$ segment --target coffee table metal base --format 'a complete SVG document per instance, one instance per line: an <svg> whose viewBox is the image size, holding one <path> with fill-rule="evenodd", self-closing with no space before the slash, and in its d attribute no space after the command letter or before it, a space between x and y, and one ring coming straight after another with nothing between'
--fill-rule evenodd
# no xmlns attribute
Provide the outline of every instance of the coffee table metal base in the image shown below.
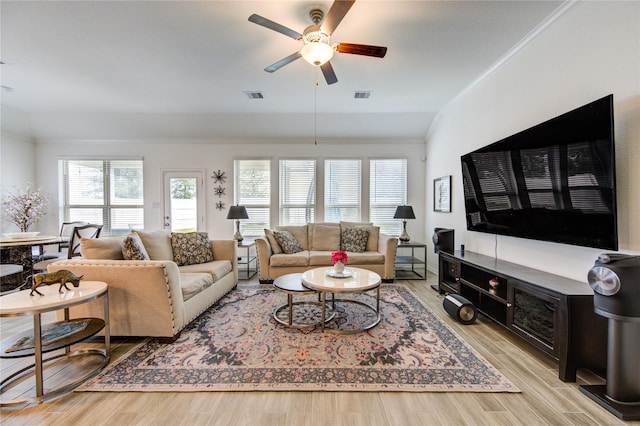
<svg viewBox="0 0 640 426"><path fill-rule="evenodd" d="M273 284L275 288L282 292L287 294L287 303L274 309L273 316L276 322L286 327L295 328L306 328L315 327L320 325L324 326L324 322L332 321L335 316L335 312L332 307L328 307L330 315L326 316L326 303L319 301L293 301L293 295L310 294L318 294L318 293L303 286L301 280L301 274L289 274L276 279ZM322 317L321 321L314 323L294 323L293 318L294 306L317 306L321 308L322 312ZM280 317L280 313L285 310L288 310L288 318L284 319Z"/></svg>
<svg viewBox="0 0 640 426"><path fill-rule="evenodd" d="M376 308L367 303L358 300L339 298L332 297L333 311L330 318L325 319L325 311L323 308L322 317L322 332L329 332L341 334L354 334L366 331L378 325L381 320L380 305L380 288L379 285L376 289ZM335 315L335 303L345 303L356 304L365 307L375 314L375 318L372 322L361 327L346 330L342 329L329 329L325 328L325 324L333 319ZM326 306L326 292L321 292L321 300L322 306Z"/></svg>

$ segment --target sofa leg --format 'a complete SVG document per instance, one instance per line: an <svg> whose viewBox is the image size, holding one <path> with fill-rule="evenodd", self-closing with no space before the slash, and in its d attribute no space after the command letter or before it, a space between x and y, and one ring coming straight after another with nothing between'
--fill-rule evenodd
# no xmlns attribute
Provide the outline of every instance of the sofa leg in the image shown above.
<svg viewBox="0 0 640 426"><path fill-rule="evenodd" d="M182 332L178 332L177 334L172 337L159 337L157 338L160 343L165 344L171 344L173 343L180 337L181 333Z"/></svg>
<svg viewBox="0 0 640 426"><path fill-rule="evenodd" d="M266 279L268 280L259 279L260 284L272 284L273 282L273 280Z"/></svg>
<svg viewBox="0 0 640 426"><path fill-rule="evenodd" d="M392 283L396 280L393 278L388 278L380 280L384 283Z"/></svg>

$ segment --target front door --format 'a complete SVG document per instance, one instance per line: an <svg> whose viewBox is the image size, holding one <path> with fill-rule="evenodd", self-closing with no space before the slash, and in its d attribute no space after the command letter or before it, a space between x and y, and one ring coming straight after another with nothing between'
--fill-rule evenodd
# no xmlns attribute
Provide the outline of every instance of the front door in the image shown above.
<svg viewBox="0 0 640 426"><path fill-rule="evenodd" d="M203 231L205 228L204 205L205 201L204 186L204 171L164 171L164 213L163 222L164 228L173 232L188 232Z"/></svg>

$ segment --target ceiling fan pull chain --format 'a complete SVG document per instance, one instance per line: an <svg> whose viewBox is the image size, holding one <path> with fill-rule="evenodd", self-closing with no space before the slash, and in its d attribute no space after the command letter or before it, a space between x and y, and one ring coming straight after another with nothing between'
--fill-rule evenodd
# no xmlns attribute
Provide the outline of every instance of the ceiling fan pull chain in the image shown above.
<svg viewBox="0 0 640 426"><path fill-rule="evenodd" d="M318 67L315 67L315 78L314 99L314 145L318 146L317 145L317 89L319 84L318 77Z"/></svg>

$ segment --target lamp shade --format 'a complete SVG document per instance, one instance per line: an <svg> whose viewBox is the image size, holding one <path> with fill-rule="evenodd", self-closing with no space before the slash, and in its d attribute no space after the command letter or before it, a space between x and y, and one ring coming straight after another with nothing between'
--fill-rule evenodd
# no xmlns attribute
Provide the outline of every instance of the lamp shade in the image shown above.
<svg viewBox="0 0 640 426"><path fill-rule="evenodd" d="M415 215L413 211L412 206L408 206L404 205L406 206L398 206L394 215L394 219L415 219Z"/></svg>
<svg viewBox="0 0 640 426"><path fill-rule="evenodd" d="M227 218L228 219L249 219L246 208L243 206L231 206L228 213Z"/></svg>

